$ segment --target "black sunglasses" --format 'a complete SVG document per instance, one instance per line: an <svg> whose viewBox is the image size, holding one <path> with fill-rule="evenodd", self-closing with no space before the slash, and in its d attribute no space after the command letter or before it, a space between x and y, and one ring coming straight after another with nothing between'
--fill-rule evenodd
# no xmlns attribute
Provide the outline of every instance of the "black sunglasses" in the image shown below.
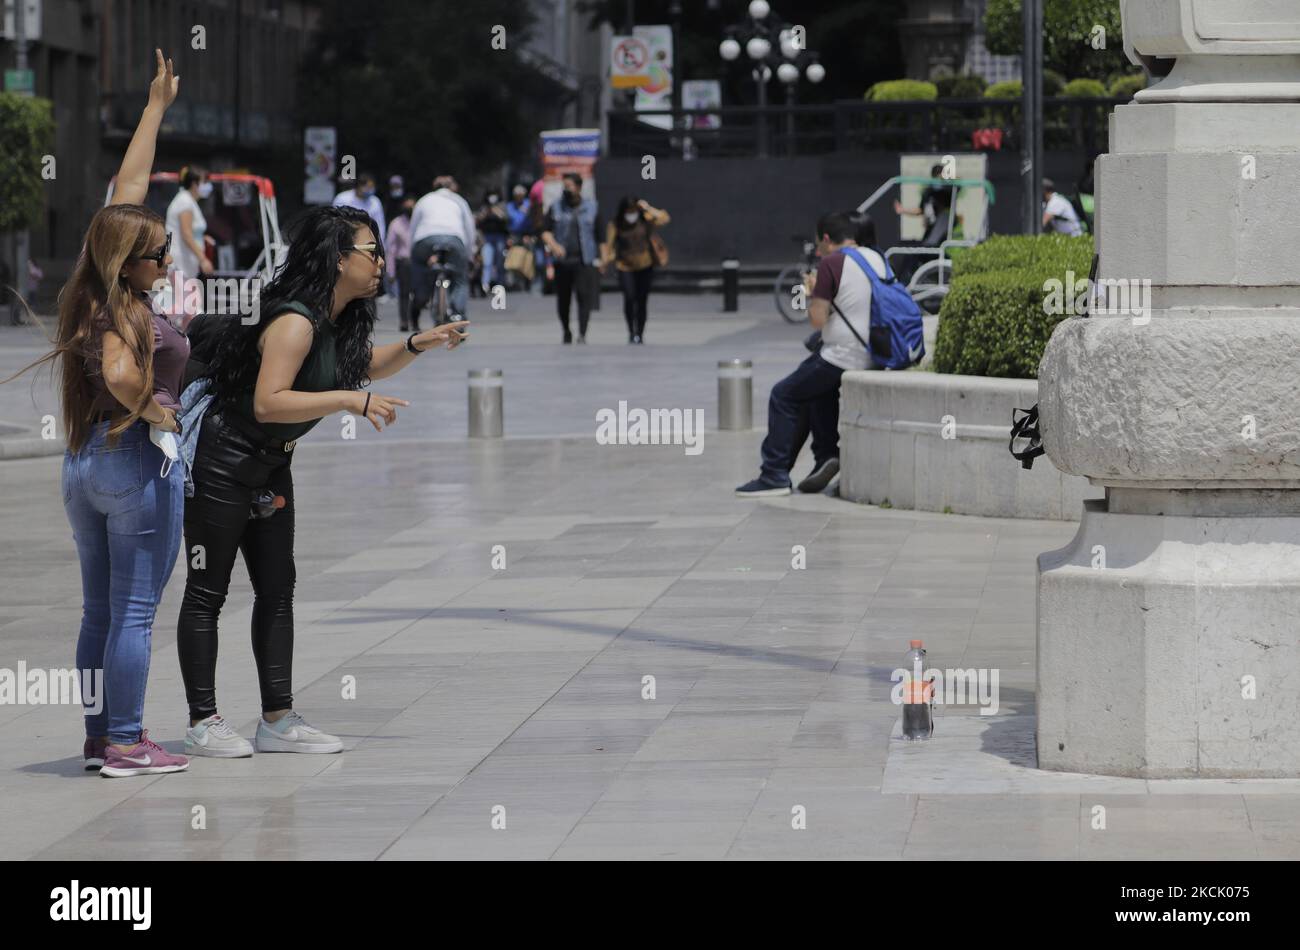
<svg viewBox="0 0 1300 950"><path fill-rule="evenodd" d="M172 240L172 234L167 232L165 238L164 244L158 252L153 254L135 256L129 259L142 261L149 260L156 262L157 266L162 267L169 250Z"/></svg>

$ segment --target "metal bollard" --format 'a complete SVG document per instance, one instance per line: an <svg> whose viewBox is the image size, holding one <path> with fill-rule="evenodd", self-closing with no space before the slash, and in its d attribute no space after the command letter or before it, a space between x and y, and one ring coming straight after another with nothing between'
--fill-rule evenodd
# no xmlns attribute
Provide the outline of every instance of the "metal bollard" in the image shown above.
<svg viewBox="0 0 1300 950"><path fill-rule="evenodd" d="M718 362L718 426L720 430L739 430L746 431L752 428L753 421L752 404L752 362L748 360L733 359Z"/></svg>
<svg viewBox="0 0 1300 950"><path fill-rule="evenodd" d="M503 434L503 375L500 369L479 369L468 371L468 434L470 438L501 438Z"/></svg>
<svg viewBox="0 0 1300 950"><path fill-rule="evenodd" d="M736 259L724 259L722 263L722 280L724 300L724 312L738 312L739 276L740 261Z"/></svg>

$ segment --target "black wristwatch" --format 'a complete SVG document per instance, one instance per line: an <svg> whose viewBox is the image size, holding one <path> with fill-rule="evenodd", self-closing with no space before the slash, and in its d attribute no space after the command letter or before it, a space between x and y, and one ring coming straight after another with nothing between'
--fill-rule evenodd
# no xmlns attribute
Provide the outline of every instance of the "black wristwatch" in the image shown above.
<svg viewBox="0 0 1300 950"><path fill-rule="evenodd" d="M414 337L421 331L415 331L409 335L404 345L407 351L413 354L419 354L426 351L415 347L413 343Z"/></svg>

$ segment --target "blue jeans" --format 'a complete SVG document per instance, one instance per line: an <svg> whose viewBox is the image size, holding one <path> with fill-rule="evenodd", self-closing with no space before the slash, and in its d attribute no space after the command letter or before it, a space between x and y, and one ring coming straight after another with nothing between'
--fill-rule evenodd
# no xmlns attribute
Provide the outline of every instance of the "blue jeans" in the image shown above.
<svg viewBox="0 0 1300 950"><path fill-rule="evenodd" d="M761 477L764 482L782 486L790 484L790 472L811 430L815 467L838 455L838 418L840 383L843 370L814 353L772 388L769 400L768 434L761 446L762 463Z"/></svg>
<svg viewBox="0 0 1300 950"><path fill-rule="evenodd" d="M103 670L102 708L98 714L85 714L87 737L107 736L114 745L130 745L139 741L150 658L152 627L157 605L175 564L182 531L184 498L184 466L175 463L165 478L160 473L166 456L150 442L148 425L138 420L110 447L104 438L112 422L94 424L90 437L78 453L65 452L62 479L64 504L78 551L83 585L83 613L76 653L77 670Z"/></svg>
<svg viewBox="0 0 1300 950"><path fill-rule="evenodd" d="M482 252L483 262L483 272L482 285L485 291L490 291L492 286L503 282L504 276L504 262L506 250L506 235L501 233L490 233L484 235L484 243Z"/></svg>
<svg viewBox="0 0 1300 950"><path fill-rule="evenodd" d="M449 281L448 304L452 313L465 317L468 307L468 257L466 249L460 238L453 235L436 234L422 239L412 247L411 266L413 281L412 319L414 323L420 309L436 298L435 271L426 264L428 260L437 250L445 251L445 258ZM442 315L436 314L435 321L442 319Z"/></svg>

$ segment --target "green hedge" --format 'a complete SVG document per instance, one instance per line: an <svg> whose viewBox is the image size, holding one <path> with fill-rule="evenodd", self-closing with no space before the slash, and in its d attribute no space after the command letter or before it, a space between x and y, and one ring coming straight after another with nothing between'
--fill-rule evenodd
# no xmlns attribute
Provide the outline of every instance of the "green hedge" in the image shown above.
<svg viewBox="0 0 1300 950"><path fill-rule="evenodd" d="M984 97L991 99L1021 99L1023 95L1023 86L1021 80L1009 80L989 85L984 92Z"/></svg>
<svg viewBox="0 0 1300 950"><path fill-rule="evenodd" d="M1100 80L1085 78L1071 80L1065 86L1061 95L1066 97L1085 98L1107 98L1107 87Z"/></svg>
<svg viewBox="0 0 1300 950"><path fill-rule="evenodd" d="M1111 83L1108 91L1111 96L1117 98L1131 98L1139 91L1146 88L1147 82L1145 73L1136 74L1117 77Z"/></svg>
<svg viewBox="0 0 1300 950"><path fill-rule="evenodd" d="M914 80L900 79L879 82L870 87L863 96L870 101L932 101L938 98L938 89L933 83Z"/></svg>
<svg viewBox="0 0 1300 950"><path fill-rule="evenodd" d="M1051 233L1036 236L1014 235L995 235L973 248L953 248L951 254L954 263L953 281L973 274L1016 269L1052 269L1081 271L1085 276L1089 270L1093 253L1091 238L1073 238L1060 234Z"/></svg>
<svg viewBox="0 0 1300 950"><path fill-rule="evenodd" d="M935 355L936 372L995 377L1036 378L1042 354L1056 324L1067 316L1044 313L1047 280L1065 281L1069 270L1077 280L1087 277L1093 252L1091 237L1070 238L1057 234L1037 236L995 236L982 244L954 256L954 275L951 288L942 305Z"/></svg>
<svg viewBox="0 0 1300 950"><path fill-rule="evenodd" d="M0 92L0 231L15 230L33 226L39 219L43 207L46 181L42 178L43 157L53 152L54 126L51 101L45 99Z"/></svg>

